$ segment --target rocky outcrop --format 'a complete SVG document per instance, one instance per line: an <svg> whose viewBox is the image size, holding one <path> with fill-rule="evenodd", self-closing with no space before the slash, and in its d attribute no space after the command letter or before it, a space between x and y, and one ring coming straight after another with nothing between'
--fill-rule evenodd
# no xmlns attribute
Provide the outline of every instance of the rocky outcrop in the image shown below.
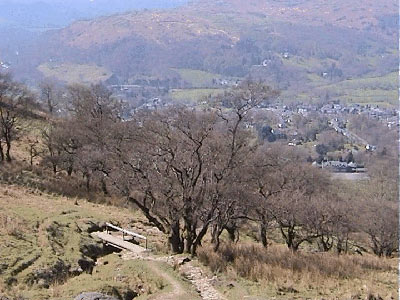
<svg viewBox="0 0 400 300"><path fill-rule="evenodd" d="M57 260L53 265L47 268L39 269L34 271L27 276L26 282L29 284L36 284L44 288L48 288L53 282L57 281L62 282L68 277L71 266L62 260Z"/></svg>
<svg viewBox="0 0 400 300"><path fill-rule="evenodd" d="M83 232L90 233L95 232L102 231L105 229L105 225L106 226L104 222L95 222L91 220L86 220L84 221L80 221L76 222L76 225L79 232Z"/></svg>
<svg viewBox="0 0 400 300"><path fill-rule="evenodd" d="M55 282L63 282L69 278L74 276L78 276L85 272L91 274L98 258L110 253L109 249L105 248L100 240L93 239L90 235L91 232L102 229L103 225L100 223L96 223L90 220L79 220L74 223L65 223L53 222L45 228L50 247L56 259L50 261L39 268L34 268L23 281L29 285L37 285L42 288L48 288ZM12 276L32 265L40 256L39 255L24 263L13 271L11 273ZM67 247L73 247L76 252L72 257L67 251ZM71 246L70 241L71 234L80 235L73 240L74 244ZM65 212L62 214L67 214L70 212Z"/></svg>
<svg viewBox="0 0 400 300"><path fill-rule="evenodd" d="M103 246L102 242L94 239L88 236L82 236L81 239L79 249L83 256L89 257L93 259L97 259L96 258L110 253L105 253L105 249Z"/></svg>

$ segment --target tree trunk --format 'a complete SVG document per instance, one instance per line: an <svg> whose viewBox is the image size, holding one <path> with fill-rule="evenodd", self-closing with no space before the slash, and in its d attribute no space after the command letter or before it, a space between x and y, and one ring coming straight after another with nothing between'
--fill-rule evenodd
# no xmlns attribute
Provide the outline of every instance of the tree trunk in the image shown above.
<svg viewBox="0 0 400 300"><path fill-rule="evenodd" d="M203 239L207 232L209 227L209 223L205 223L200 231L197 236L193 244L191 254L193 256L195 256L197 251L198 246L202 245L201 244L202 239Z"/></svg>
<svg viewBox="0 0 400 300"><path fill-rule="evenodd" d="M281 231L284 238L289 249L295 252L298 250L299 245L296 243L295 242L295 231L294 226L291 226L287 227L287 234L284 233L283 228L281 228Z"/></svg>
<svg viewBox="0 0 400 300"><path fill-rule="evenodd" d="M318 246L320 251L327 252L332 248L333 244L333 240L329 235L325 236L326 235L321 235L320 239L319 237Z"/></svg>
<svg viewBox="0 0 400 300"><path fill-rule="evenodd" d="M342 253L343 249L343 241L340 239L338 239L336 247L337 253L340 255Z"/></svg>
<svg viewBox="0 0 400 300"><path fill-rule="evenodd" d="M180 254L183 253L183 241L180 235L180 227L179 220L171 225L171 230L168 239L168 243L169 241L171 251L176 254Z"/></svg>
<svg viewBox="0 0 400 300"><path fill-rule="evenodd" d="M186 233L185 242L184 240L185 247L183 248L185 248L184 252L189 254L192 253L192 249L194 240L193 234L192 234L189 229Z"/></svg>
<svg viewBox="0 0 400 300"><path fill-rule="evenodd" d="M193 252L192 251L193 244L197 236L196 232L197 226L197 222L193 220L192 215L192 210L188 207L185 212L186 216L185 218L184 216L184 252L189 254Z"/></svg>
<svg viewBox="0 0 400 300"><path fill-rule="evenodd" d="M12 160L10 153L11 149L11 141L6 141L6 158L7 162L11 162Z"/></svg>
<svg viewBox="0 0 400 300"><path fill-rule="evenodd" d="M91 177L90 174L86 174L86 189L89 194L90 192L90 181Z"/></svg>
<svg viewBox="0 0 400 300"><path fill-rule="evenodd" d="M224 227L228 233L228 236L231 241L234 242L236 241L237 226L234 224L230 225L228 225Z"/></svg>
<svg viewBox="0 0 400 300"><path fill-rule="evenodd" d="M300 245L300 243L296 242L294 242L291 247L291 249L293 252L297 252Z"/></svg>
<svg viewBox="0 0 400 300"><path fill-rule="evenodd" d="M106 182L104 178L102 178L101 181L101 183L103 194L107 196L108 194L109 196L109 192L108 191Z"/></svg>
<svg viewBox="0 0 400 300"><path fill-rule="evenodd" d="M211 229L211 243L214 244L216 240L217 230L218 230L217 227L218 227L216 224L212 226Z"/></svg>
<svg viewBox="0 0 400 300"><path fill-rule="evenodd" d="M261 222L260 227L260 240L263 246L266 248L268 247L267 232L267 227L265 223L263 222Z"/></svg>
<svg viewBox="0 0 400 300"><path fill-rule="evenodd" d="M213 242L213 251L216 252L219 250L220 244L220 234L216 234L216 235Z"/></svg>
<svg viewBox="0 0 400 300"><path fill-rule="evenodd" d="M0 140L0 160L1 162L4 161L5 156L4 155L3 145L2 144Z"/></svg>
<svg viewBox="0 0 400 300"><path fill-rule="evenodd" d="M33 164L34 152L34 146L30 146L30 165L32 168Z"/></svg>
<svg viewBox="0 0 400 300"><path fill-rule="evenodd" d="M223 229L217 224L216 224L212 227L212 231L211 233L212 237L211 242L213 244L213 248L214 252L217 252L219 248L220 244L220 236L222 233Z"/></svg>
<svg viewBox="0 0 400 300"><path fill-rule="evenodd" d="M219 249L220 245L220 241L219 237L218 237L214 244L213 250L215 251L213 252L217 252Z"/></svg>
<svg viewBox="0 0 400 300"><path fill-rule="evenodd" d="M67 172L68 176L71 176L73 171L73 168L71 164L67 169Z"/></svg>
<svg viewBox="0 0 400 300"><path fill-rule="evenodd" d="M47 101L49 112L52 116L54 109L54 107L50 98L51 97L48 97L48 101Z"/></svg>

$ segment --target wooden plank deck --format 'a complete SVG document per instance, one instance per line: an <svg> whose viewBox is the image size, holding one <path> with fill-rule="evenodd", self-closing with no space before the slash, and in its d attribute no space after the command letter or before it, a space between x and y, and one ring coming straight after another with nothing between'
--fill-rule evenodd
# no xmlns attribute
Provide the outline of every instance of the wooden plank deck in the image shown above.
<svg viewBox="0 0 400 300"><path fill-rule="evenodd" d="M105 232L94 232L93 234L92 232L92 236L100 238L102 240L106 243L117 248L130 251L136 253L140 253L146 251L146 249L138 245L136 245L127 241L125 241L121 238L112 235Z"/></svg>

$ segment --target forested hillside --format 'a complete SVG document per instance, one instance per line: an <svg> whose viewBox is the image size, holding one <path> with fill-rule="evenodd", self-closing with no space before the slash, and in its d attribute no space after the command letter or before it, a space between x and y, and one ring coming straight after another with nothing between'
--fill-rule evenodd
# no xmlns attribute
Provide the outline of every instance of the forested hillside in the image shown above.
<svg viewBox="0 0 400 300"><path fill-rule="evenodd" d="M139 82L144 79L158 80L165 88L180 88L186 79L178 70L185 69L208 72L227 79L251 77L266 81L283 91L283 98L299 97L303 100L324 98L327 94L349 102L351 98L343 89L333 92L328 87L334 83L356 78L379 78L395 71L397 67L397 29L396 2L388 0L378 3L370 1L364 5L336 0L330 3L303 1L254 1L250 2L236 1L197 1L177 9L126 13L90 20L77 22L65 29L47 32L30 47L25 49L13 63L13 68L19 78L32 81L32 77L40 78L52 76L50 72L43 72L43 68L48 69L63 67L65 73L69 72L68 64L90 65L106 69L114 78L113 82L122 84ZM379 89L377 102L394 103L395 81L391 81L385 89ZM58 80L69 81L59 75ZM393 92L388 96L384 90Z"/></svg>

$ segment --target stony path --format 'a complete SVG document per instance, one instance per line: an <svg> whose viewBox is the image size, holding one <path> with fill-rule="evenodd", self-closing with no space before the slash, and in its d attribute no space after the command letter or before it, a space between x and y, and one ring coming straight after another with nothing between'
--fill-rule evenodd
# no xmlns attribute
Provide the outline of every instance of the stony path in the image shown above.
<svg viewBox="0 0 400 300"><path fill-rule="evenodd" d="M193 266L191 262L189 262L181 266L180 270L187 279L194 285L196 289L204 300L221 300L226 299L220 295L216 289L212 286L212 282L215 278L209 278L203 274L202 268Z"/></svg>
<svg viewBox="0 0 400 300"><path fill-rule="evenodd" d="M149 300L175 300L181 296L187 295L186 294L179 282L174 278L172 276L161 270L153 263L155 262L149 262L149 266L152 271L159 276L169 283L172 287L172 292L160 294L153 297L150 297Z"/></svg>
<svg viewBox="0 0 400 300"><path fill-rule="evenodd" d="M227 300L213 287L212 283L216 278L210 278L206 276L200 267L194 266L192 262L184 262L184 258L177 258L173 256L157 257L152 256L148 254L140 253L134 253L124 252L122 256L123 259L140 259L144 260L153 261L163 262L175 267L178 266L178 270L186 279L190 281L200 295L202 300ZM168 297L172 295L164 295L163 299L171 299ZM156 272L161 276L160 272ZM175 287L173 283L174 291Z"/></svg>

